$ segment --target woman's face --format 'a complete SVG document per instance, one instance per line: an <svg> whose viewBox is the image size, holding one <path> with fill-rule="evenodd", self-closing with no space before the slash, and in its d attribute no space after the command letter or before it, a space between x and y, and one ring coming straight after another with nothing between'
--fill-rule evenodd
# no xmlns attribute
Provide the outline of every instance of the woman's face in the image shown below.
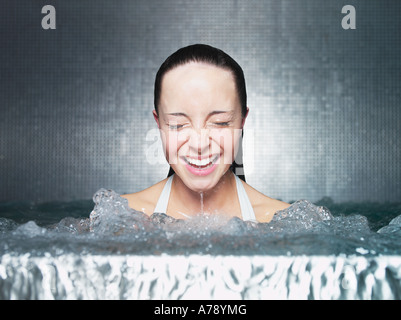
<svg viewBox="0 0 401 320"><path fill-rule="evenodd" d="M245 120L242 116L240 104L233 76L230 71L205 63L192 62L177 67L167 72L163 78L158 114L154 110L154 116L160 130L165 154L168 162L187 187L196 192L202 192L212 189L229 168L235 158L242 135L242 129Z"/></svg>

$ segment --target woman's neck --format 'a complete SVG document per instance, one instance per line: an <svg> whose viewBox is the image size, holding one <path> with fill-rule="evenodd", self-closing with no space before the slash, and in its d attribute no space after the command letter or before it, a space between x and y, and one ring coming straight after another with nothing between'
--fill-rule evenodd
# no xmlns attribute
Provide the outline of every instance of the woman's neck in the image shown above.
<svg viewBox="0 0 401 320"><path fill-rule="evenodd" d="M190 215L202 214L204 213L211 214L227 206L228 203L233 203L232 199L236 197L236 184L234 175L229 169L212 189L204 192L197 192L190 189L185 185L178 175L174 176L172 187L172 196L175 208L180 208L185 214Z"/></svg>

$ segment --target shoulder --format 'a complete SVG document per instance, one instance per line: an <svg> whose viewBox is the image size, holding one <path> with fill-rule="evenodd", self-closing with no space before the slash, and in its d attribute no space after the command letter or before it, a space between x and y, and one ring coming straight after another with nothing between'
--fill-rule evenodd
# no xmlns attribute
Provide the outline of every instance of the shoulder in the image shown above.
<svg viewBox="0 0 401 320"><path fill-rule="evenodd" d="M135 210L143 212L148 215L152 215L158 199L167 180L167 178L141 191L134 193L121 195L121 197L126 198L128 201L129 207Z"/></svg>
<svg viewBox="0 0 401 320"><path fill-rule="evenodd" d="M255 213L256 218L258 222L270 222L276 212L289 208L290 204L267 196L252 187L248 184L242 181L247 194L249 198Z"/></svg>

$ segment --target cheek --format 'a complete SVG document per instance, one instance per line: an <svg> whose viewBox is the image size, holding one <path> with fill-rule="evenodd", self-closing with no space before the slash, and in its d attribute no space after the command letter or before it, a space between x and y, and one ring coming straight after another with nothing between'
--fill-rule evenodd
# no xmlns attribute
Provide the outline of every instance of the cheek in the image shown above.
<svg viewBox="0 0 401 320"><path fill-rule="evenodd" d="M234 148L233 152L234 156L237 154L239 147L242 141L242 129L235 129L234 132Z"/></svg>
<svg viewBox="0 0 401 320"><path fill-rule="evenodd" d="M167 160L171 163L176 163L175 161L178 157L178 152L183 145L184 145L187 140L186 136L184 136L181 134L174 132L167 131L167 132L162 131L162 137L163 149L164 149Z"/></svg>
<svg viewBox="0 0 401 320"><path fill-rule="evenodd" d="M232 160L238 150L239 140L241 136L241 132L240 134L237 129L223 129L219 130L215 130L211 132L211 138L213 142L212 144L212 148L216 152L223 152L226 161L232 163L231 158Z"/></svg>

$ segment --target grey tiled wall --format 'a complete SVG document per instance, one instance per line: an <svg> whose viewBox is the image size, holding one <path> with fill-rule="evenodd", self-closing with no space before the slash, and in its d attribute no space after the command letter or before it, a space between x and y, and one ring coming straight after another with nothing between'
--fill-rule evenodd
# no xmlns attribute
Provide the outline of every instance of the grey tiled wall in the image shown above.
<svg viewBox="0 0 401 320"><path fill-rule="evenodd" d="M153 82L156 71L165 58L180 47L194 43L206 43L223 49L240 63L246 75L250 113L245 128L245 167L248 183L267 195L289 201L303 198L315 201L327 195L335 201L401 201L401 105L400 71L401 67L401 1L329 1L313 0L291 1L233 1L162 1L83 0L55 1L6 0L1 2L0 19L0 200L25 200L40 201L90 198L99 187L111 188L121 193L138 191L164 178L168 170L168 164L158 162L151 164L145 156L155 145L152 129L156 128L151 112L153 107ZM56 30L43 30L41 26L41 8L48 3L56 8ZM356 30L345 30L341 28L342 6L352 4L356 10Z"/></svg>

